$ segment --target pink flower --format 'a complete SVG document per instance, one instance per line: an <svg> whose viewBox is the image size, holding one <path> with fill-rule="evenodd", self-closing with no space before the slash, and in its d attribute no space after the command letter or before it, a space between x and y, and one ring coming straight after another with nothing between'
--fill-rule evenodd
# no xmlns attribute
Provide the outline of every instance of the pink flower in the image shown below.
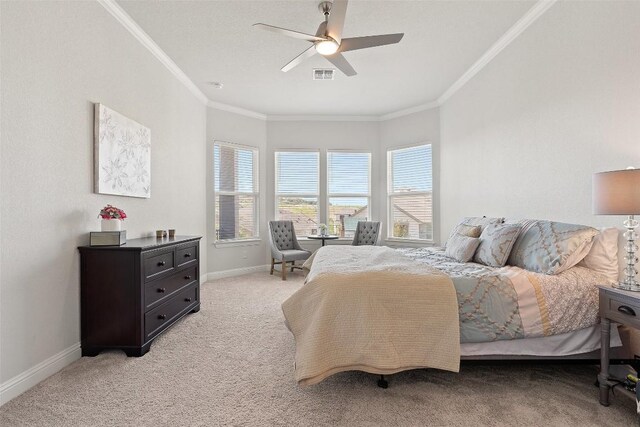
<svg viewBox="0 0 640 427"><path fill-rule="evenodd" d="M116 219L123 220L127 217L125 212L118 208L111 205L106 205L99 213L98 217L104 219Z"/></svg>

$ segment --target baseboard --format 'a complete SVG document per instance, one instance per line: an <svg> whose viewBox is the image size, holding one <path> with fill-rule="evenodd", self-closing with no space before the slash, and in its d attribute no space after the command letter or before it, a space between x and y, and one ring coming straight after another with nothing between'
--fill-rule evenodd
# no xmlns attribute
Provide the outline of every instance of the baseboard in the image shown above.
<svg viewBox="0 0 640 427"><path fill-rule="evenodd" d="M240 268L208 273L207 277L207 281L210 281L225 278L238 276L252 273L261 272L268 272L270 267L269 265L260 265L256 266Z"/></svg>
<svg viewBox="0 0 640 427"><path fill-rule="evenodd" d="M81 352L80 343L78 342L40 363L18 375L8 380L0 385L0 407L8 402L50 376L54 374L81 357Z"/></svg>

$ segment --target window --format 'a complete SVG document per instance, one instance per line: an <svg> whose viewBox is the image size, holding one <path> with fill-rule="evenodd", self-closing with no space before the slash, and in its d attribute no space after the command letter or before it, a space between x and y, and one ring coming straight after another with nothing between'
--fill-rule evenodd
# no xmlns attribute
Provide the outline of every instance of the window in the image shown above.
<svg viewBox="0 0 640 427"><path fill-rule="evenodd" d="M369 219L370 193L370 172L371 154L345 151L329 151L327 155L328 205L328 216L327 223L330 233L342 237L353 238L358 221L365 221Z"/></svg>
<svg viewBox="0 0 640 427"><path fill-rule="evenodd" d="M388 180L389 234L390 238L433 241L432 180L432 148L429 144L406 148L391 150L387 152Z"/></svg>
<svg viewBox="0 0 640 427"><path fill-rule="evenodd" d="M215 204L215 228L217 241L258 238L258 207L259 203L258 182L258 151L254 148L219 142L214 142L214 182Z"/></svg>
<svg viewBox="0 0 640 427"><path fill-rule="evenodd" d="M292 220L297 234L301 236L311 234L318 229L319 219L318 195L319 191L319 151L283 151L275 153L275 162L276 220Z"/></svg>

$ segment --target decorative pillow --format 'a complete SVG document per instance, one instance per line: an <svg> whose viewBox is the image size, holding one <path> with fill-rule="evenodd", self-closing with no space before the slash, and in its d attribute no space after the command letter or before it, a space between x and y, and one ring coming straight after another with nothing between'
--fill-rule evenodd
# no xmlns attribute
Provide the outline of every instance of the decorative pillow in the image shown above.
<svg viewBox="0 0 640 427"><path fill-rule="evenodd" d="M449 237L445 246L448 245L448 241L456 234L460 234L467 235L470 237L479 237L484 227L490 224L501 224L504 218L498 218L476 217L464 217L452 231L449 236ZM481 227L477 235L473 235L458 231L458 229L461 225L470 226L476 226Z"/></svg>
<svg viewBox="0 0 640 427"><path fill-rule="evenodd" d="M474 225L470 225L465 223L461 223L455 227L453 235L458 234L469 237L476 238L480 237L482 230L480 226Z"/></svg>
<svg viewBox="0 0 640 427"><path fill-rule="evenodd" d="M482 216L484 217L467 217L463 218L462 222L471 225L475 225L480 226L483 231L488 224L499 224L503 223L504 219L503 217L488 217Z"/></svg>
<svg viewBox="0 0 640 427"><path fill-rule="evenodd" d="M521 224L489 224L484 229L480 237L480 243L476 251L474 258L475 262L489 266L496 267L503 267L507 260L521 229Z"/></svg>
<svg viewBox="0 0 640 427"><path fill-rule="evenodd" d="M607 277L612 283L616 283L619 278L618 253L618 243L620 231L616 228L602 228L594 238L592 247L587 255L578 265L585 267L600 273Z"/></svg>
<svg viewBox="0 0 640 427"><path fill-rule="evenodd" d="M516 266L535 272L547 274L557 274L574 266L584 258L591 248L594 236L599 232L595 228L579 225L562 223L543 220L526 222L515 243L508 260L508 264Z"/></svg>
<svg viewBox="0 0 640 427"><path fill-rule="evenodd" d="M445 252L445 255L458 261L463 263L468 262L472 259L475 252L480 242L479 238L475 238L457 234L449 239Z"/></svg>

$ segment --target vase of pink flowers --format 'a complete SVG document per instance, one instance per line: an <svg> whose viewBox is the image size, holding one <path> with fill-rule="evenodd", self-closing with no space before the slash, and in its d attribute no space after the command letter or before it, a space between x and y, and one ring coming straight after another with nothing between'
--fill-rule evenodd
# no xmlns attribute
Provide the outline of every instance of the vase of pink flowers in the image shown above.
<svg viewBox="0 0 640 427"><path fill-rule="evenodd" d="M125 212L123 210L111 205L106 205L100 212L98 217L101 218L101 231L120 231L122 227L122 221L127 217Z"/></svg>

